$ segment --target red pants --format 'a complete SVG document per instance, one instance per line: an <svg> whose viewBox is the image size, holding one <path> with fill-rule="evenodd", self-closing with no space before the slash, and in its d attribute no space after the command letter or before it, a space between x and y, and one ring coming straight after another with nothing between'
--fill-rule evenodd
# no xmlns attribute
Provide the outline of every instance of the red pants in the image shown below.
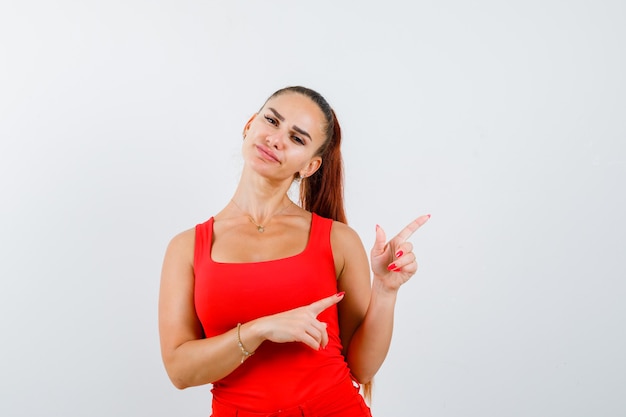
<svg viewBox="0 0 626 417"><path fill-rule="evenodd" d="M371 413L369 408L365 403L351 379L347 378L344 382L311 399L306 401L300 405L270 413L259 413L244 411L239 409L235 406L227 405L220 402L214 398L212 403L213 407L213 412L211 417L371 417Z"/></svg>

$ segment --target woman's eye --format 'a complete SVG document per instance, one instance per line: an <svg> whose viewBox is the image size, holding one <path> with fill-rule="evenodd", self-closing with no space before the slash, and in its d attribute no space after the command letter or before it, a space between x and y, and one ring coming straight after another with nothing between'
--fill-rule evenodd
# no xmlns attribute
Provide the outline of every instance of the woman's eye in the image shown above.
<svg viewBox="0 0 626 417"><path fill-rule="evenodd" d="M303 140L300 138L296 136L293 136L293 140L298 143L298 144L303 145L305 144L304 140Z"/></svg>
<svg viewBox="0 0 626 417"><path fill-rule="evenodd" d="M271 124L276 125L276 123L275 119L272 118L268 116L264 116L267 121Z"/></svg>

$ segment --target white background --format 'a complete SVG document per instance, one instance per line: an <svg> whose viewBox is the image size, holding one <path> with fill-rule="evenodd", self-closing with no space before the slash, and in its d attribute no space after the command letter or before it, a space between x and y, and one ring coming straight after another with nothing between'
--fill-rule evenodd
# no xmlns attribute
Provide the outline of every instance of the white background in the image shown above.
<svg viewBox="0 0 626 417"><path fill-rule="evenodd" d="M0 416L207 416L210 412L209 386L178 391L169 383L160 360L157 325L158 284L163 253L170 237L218 212L230 199L241 168L239 149L243 124L273 90L298 83L319 90L335 108L345 131L346 196L349 221L370 248L377 222L392 235L419 214L432 213L432 220L413 237L421 270L401 291L391 352L375 381L374 416L622 416L626 415L625 252L626 106L626 4L622 1L440 1L436 2L226 1L3 1L0 7L0 310Z"/></svg>

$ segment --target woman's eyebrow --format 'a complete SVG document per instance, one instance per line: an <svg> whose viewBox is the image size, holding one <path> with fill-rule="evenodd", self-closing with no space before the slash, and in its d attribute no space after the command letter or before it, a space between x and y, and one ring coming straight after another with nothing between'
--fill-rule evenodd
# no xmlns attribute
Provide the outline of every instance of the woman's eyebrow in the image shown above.
<svg viewBox="0 0 626 417"><path fill-rule="evenodd" d="M309 139L312 143L312 139L310 135L305 131L294 125L292 129L299 133L309 138Z"/></svg>
<svg viewBox="0 0 626 417"><path fill-rule="evenodd" d="M281 121L284 121L285 119L282 115L277 112L274 108L270 107L269 108L269 109L275 116L277 118Z"/></svg>
<svg viewBox="0 0 626 417"><path fill-rule="evenodd" d="M310 142L312 139L310 135L305 131L298 127L294 125L292 128L297 132L309 138ZM274 116L282 122L286 119L285 118L273 108L269 107L268 109L274 114Z"/></svg>

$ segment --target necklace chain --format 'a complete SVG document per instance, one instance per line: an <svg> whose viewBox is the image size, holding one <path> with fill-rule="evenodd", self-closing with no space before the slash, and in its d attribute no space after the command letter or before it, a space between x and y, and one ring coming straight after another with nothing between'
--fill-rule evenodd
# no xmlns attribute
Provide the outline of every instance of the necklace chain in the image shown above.
<svg viewBox="0 0 626 417"><path fill-rule="evenodd" d="M252 216L248 214L232 199L231 200L231 201L239 210L245 214L252 223L256 226L257 230L259 233L263 233L265 230L265 226L258 223L254 220ZM290 204L288 202L281 210L276 213L271 215L268 219L267 223L266 224L275 216L280 214L288 208ZM291 199L289 202L291 203Z"/></svg>
<svg viewBox="0 0 626 417"><path fill-rule="evenodd" d="M247 216L252 223L257 227L257 231L260 233L263 233L265 229L265 227L264 226L257 223L254 220L250 215L247 215Z"/></svg>

